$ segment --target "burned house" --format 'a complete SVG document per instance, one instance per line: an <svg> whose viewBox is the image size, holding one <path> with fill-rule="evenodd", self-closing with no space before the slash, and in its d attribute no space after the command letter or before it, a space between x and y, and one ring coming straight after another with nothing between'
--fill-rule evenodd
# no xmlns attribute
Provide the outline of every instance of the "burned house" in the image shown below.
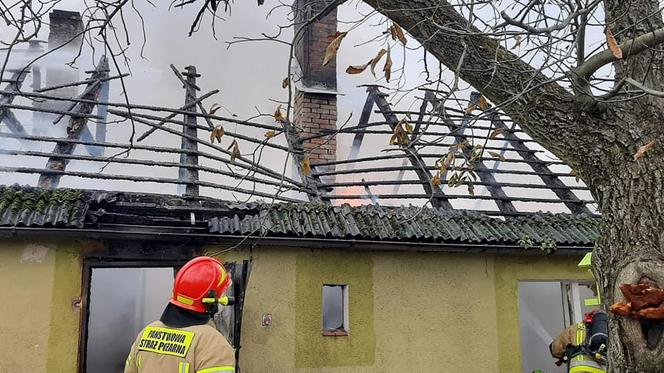
<svg viewBox="0 0 664 373"><path fill-rule="evenodd" d="M0 188L0 278L3 282L0 335L7 343L1 356L7 371L121 372L130 343L145 324L159 316L169 296L174 272L194 255L209 254L224 259L233 275L235 303L216 318L217 325L237 349L239 372L317 372L468 371L466 356L472 351L475 370L486 372L530 371L538 367L556 371L545 347L554 333L581 319L593 279L575 265L592 248L601 224L585 186L576 180L564 163L551 157L498 110L475 111L444 106L437 90L423 90L419 112L396 111L379 86L361 87L368 95L357 122L338 128L336 66L320 64L330 36L337 30L334 12L304 29L295 50L300 78L294 84L294 122L261 123L219 116L202 103L214 92L202 93L196 82L205 72L172 66L174 78L184 86L185 105L175 108L108 102L108 86L122 75L113 76L104 57L83 81L78 76L37 85L39 70L16 70L0 93L2 181ZM246 144L291 157L292 173L277 171L235 149ZM108 117L130 119L138 130L135 143L107 141ZM441 171L439 160L452 152L464 162L474 157L472 175L462 175L464 165ZM54 12L52 32L77 30L76 14ZM35 113L34 123L51 122L68 129L57 136L35 124L29 131L17 111ZM366 153L368 138L390 139L397 136L391 152ZM476 155L469 141L492 137L482 148L499 156ZM350 136L353 145L347 158L336 154L341 136ZM168 146L141 141L157 134L173 137ZM401 116L412 117L412 131L406 131ZM19 89L29 74L33 90ZM222 129L218 123L239 125L242 130ZM418 136L424 128L440 142ZM32 106L16 102L23 98L37 99ZM93 188L85 187L88 180L102 180ZM252 129L272 135L248 136ZM242 198L219 198L220 191ZM478 117L472 132L465 126ZM421 147L401 146L421 140Z"/></svg>

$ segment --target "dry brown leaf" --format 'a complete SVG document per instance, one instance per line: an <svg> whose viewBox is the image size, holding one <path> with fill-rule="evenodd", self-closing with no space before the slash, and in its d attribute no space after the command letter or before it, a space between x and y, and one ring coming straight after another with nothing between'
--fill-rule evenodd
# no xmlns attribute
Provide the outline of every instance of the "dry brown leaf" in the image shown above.
<svg viewBox="0 0 664 373"><path fill-rule="evenodd" d="M311 168L309 155L305 156L302 162L302 171L305 176L311 173Z"/></svg>
<svg viewBox="0 0 664 373"><path fill-rule="evenodd" d="M210 115L214 115L217 110L221 108L221 106L219 104L215 103L210 107L209 112Z"/></svg>
<svg viewBox="0 0 664 373"><path fill-rule="evenodd" d="M488 151L488 154L495 158L499 159L501 161L506 161L506 158L501 154L496 152Z"/></svg>
<svg viewBox="0 0 664 373"><path fill-rule="evenodd" d="M471 196L473 196L475 195L474 186L472 183L469 183L467 184L468 192Z"/></svg>
<svg viewBox="0 0 664 373"><path fill-rule="evenodd" d="M381 49L377 54L372 60L370 65L371 67L371 71L374 76L376 75L375 72L375 67L382 57L384 55L388 52L387 51L386 49Z"/></svg>
<svg viewBox="0 0 664 373"><path fill-rule="evenodd" d="M279 105L276 110L274 114L274 120L280 123L284 123L286 122L286 118L283 113L281 109L281 105Z"/></svg>
<svg viewBox="0 0 664 373"><path fill-rule="evenodd" d="M352 65L347 67L346 72L348 74L359 74L363 72L371 64L373 60L363 65L353 66Z"/></svg>
<svg viewBox="0 0 664 373"><path fill-rule="evenodd" d="M448 185L449 187L453 187L457 185L457 183L459 180L459 174L456 172L452 174L452 175L448 180Z"/></svg>
<svg viewBox="0 0 664 373"><path fill-rule="evenodd" d="M470 115L477 107L478 106L473 103L469 103L465 111L466 116L467 115Z"/></svg>
<svg viewBox="0 0 664 373"><path fill-rule="evenodd" d="M229 147L226 149L231 151L230 159L231 163L234 163L237 157L241 156L239 146L236 140L233 140L233 141Z"/></svg>
<svg viewBox="0 0 664 373"><path fill-rule="evenodd" d="M404 124L405 131L409 134L412 134L413 132L413 127L410 123L406 121Z"/></svg>
<svg viewBox="0 0 664 373"><path fill-rule="evenodd" d="M269 130L271 131L267 131L264 135L267 139L272 138L276 136L276 132L273 130Z"/></svg>
<svg viewBox="0 0 664 373"><path fill-rule="evenodd" d="M323 66L326 66L335 58L341 43L343 39L347 34L347 32L337 32L334 38L327 48L324 57Z"/></svg>
<svg viewBox="0 0 664 373"><path fill-rule="evenodd" d="M389 30L393 40L397 40L397 39L404 45L408 44L407 43L407 38L406 38L402 28L397 24L393 23Z"/></svg>
<svg viewBox="0 0 664 373"><path fill-rule="evenodd" d="M506 131L506 129L504 128L498 128L494 130L493 130L490 135L489 138L491 139L495 139L500 135Z"/></svg>
<svg viewBox="0 0 664 373"><path fill-rule="evenodd" d="M282 88L287 88L290 84L290 79L291 78L287 77L283 79L282 84Z"/></svg>
<svg viewBox="0 0 664 373"><path fill-rule="evenodd" d="M340 31L335 31L335 33L333 34L329 34L326 36L328 40L329 41L331 42L332 41L338 37L342 34L345 33Z"/></svg>
<svg viewBox="0 0 664 373"><path fill-rule="evenodd" d="M575 170L571 170L570 175L570 176L574 176L577 183L580 179L576 171Z"/></svg>
<svg viewBox="0 0 664 373"><path fill-rule="evenodd" d="M406 120L404 119L401 121L395 126L393 134L390 139L389 143L390 145L394 145L407 146L409 142L408 137L402 125L402 122Z"/></svg>
<svg viewBox="0 0 664 373"><path fill-rule="evenodd" d="M214 128L211 132L210 137L210 141L213 145L215 140L215 138L217 142L221 143L221 139L224 135L225 133L224 128L220 125Z"/></svg>
<svg viewBox="0 0 664 373"><path fill-rule="evenodd" d="M388 28L388 31L391 36L393 40L396 40L397 36L396 34L396 30L394 28L394 24Z"/></svg>
<svg viewBox="0 0 664 373"><path fill-rule="evenodd" d="M648 150L653 147L653 146L656 142L656 140L654 140L640 147L637 152L634 156L634 161L638 160L643 157Z"/></svg>
<svg viewBox="0 0 664 373"><path fill-rule="evenodd" d="M391 76L392 61L391 56L391 52L388 48L387 55L387 56L385 64L383 68L383 70L385 74L386 81L389 83Z"/></svg>
<svg viewBox="0 0 664 373"><path fill-rule="evenodd" d="M445 167L449 168L455 158L455 156L454 152L450 151L447 155L443 163Z"/></svg>
<svg viewBox="0 0 664 373"><path fill-rule="evenodd" d="M608 46L614 57L618 59L622 59L623 58L623 54L621 49L618 45L616 40L613 34L609 28L607 28L606 39L607 37L607 42Z"/></svg>
<svg viewBox="0 0 664 373"><path fill-rule="evenodd" d="M483 95L479 97L478 104L478 105L481 110L485 110L489 108L490 106L488 102L484 96Z"/></svg>
<svg viewBox="0 0 664 373"><path fill-rule="evenodd" d="M431 182L433 186L440 186L442 183L441 176L440 178L440 173L438 173L432 178Z"/></svg>

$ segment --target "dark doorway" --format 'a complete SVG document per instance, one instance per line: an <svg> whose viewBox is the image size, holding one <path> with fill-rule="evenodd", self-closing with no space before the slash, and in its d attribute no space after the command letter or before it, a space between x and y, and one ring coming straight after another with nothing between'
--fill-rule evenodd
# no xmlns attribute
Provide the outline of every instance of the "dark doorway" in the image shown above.
<svg viewBox="0 0 664 373"><path fill-rule="evenodd" d="M123 268L91 268L89 313L87 330L88 334L86 372L111 373L122 372L127 355L135 338L144 326L160 317L170 296L174 275L174 267L127 267Z"/></svg>

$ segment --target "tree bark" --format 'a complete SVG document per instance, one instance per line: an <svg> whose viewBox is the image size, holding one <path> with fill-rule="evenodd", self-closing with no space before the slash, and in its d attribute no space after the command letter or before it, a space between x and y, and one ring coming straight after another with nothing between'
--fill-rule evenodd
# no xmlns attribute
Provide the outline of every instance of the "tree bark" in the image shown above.
<svg viewBox="0 0 664 373"><path fill-rule="evenodd" d="M493 102L499 104L530 136L569 164L589 186L603 216L603 232L597 243L593 259L605 306L624 299L618 287L622 283L636 283L644 276L655 281L660 288L664 288L664 107L659 99L650 98L616 103L599 111L586 111L569 91L549 79L474 27L445 0L364 0L369 4L404 28L441 62ZM610 372L662 372L664 365L664 344L660 334L654 346L648 347L646 341L649 332L637 321L612 316L610 322ZM605 0L607 23L619 42L653 31L664 26L657 0ZM628 76L655 89L661 89L664 75L664 54L659 47L637 55L627 54L626 58L614 63L618 80ZM634 157L640 147L654 140L654 144L639 160Z"/></svg>

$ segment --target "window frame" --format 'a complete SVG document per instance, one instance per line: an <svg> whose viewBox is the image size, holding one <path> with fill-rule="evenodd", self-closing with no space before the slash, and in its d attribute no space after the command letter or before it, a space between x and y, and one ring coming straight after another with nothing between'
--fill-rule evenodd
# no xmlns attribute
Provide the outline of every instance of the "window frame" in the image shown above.
<svg viewBox="0 0 664 373"><path fill-rule="evenodd" d="M335 337L342 336L347 336L350 334L349 319L349 284L329 283L323 283L321 290L321 295L323 296L321 300L321 325L322 335ZM325 287L341 287L342 295L342 327L341 329L326 329L324 326L324 311L325 299L323 295Z"/></svg>

